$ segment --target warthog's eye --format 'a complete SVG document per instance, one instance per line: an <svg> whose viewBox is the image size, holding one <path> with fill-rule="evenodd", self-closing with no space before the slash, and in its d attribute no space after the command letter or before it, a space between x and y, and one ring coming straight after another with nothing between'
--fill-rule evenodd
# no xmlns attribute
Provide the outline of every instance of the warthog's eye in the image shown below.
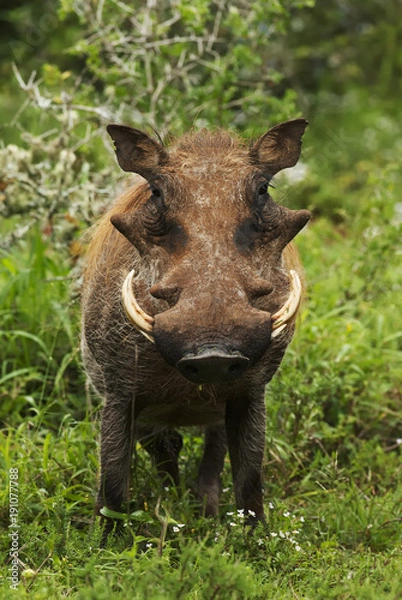
<svg viewBox="0 0 402 600"><path fill-rule="evenodd" d="M152 186L151 189L152 194L146 204L146 211L144 219L144 225L151 236L159 237L164 235L167 233L168 229L166 221L166 213L167 209L163 197L162 191L157 186Z"/></svg>
<svg viewBox="0 0 402 600"><path fill-rule="evenodd" d="M184 247L188 241L184 229L170 213L165 203L163 193L156 185L151 185L150 190L151 194L143 209L142 217L142 221L146 231L148 240L153 244L164 247L167 251L172 252Z"/></svg>
<svg viewBox="0 0 402 600"><path fill-rule="evenodd" d="M157 187L156 186L152 186L151 189L153 199L154 198L159 198L163 199L163 195L161 190Z"/></svg>
<svg viewBox="0 0 402 600"><path fill-rule="evenodd" d="M270 201L270 196L268 190L270 185L269 181L264 180L257 183L254 194L254 200L253 204L254 212L260 217L266 205Z"/></svg>
<svg viewBox="0 0 402 600"><path fill-rule="evenodd" d="M265 180L258 182L256 189L254 200L254 205L258 210L262 210L270 198L268 188L273 186L270 181Z"/></svg>
<svg viewBox="0 0 402 600"><path fill-rule="evenodd" d="M269 184L267 181L258 188L258 196L259 198L267 196L268 192L268 188Z"/></svg>
<svg viewBox="0 0 402 600"><path fill-rule="evenodd" d="M264 231L271 230L273 226L277 226L271 221L275 221L277 205L274 202L269 193L268 187L274 187L270 181L264 180L258 183L255 194L253 207L253 211L258 220L259 223Z"/></svg>
<svg viewBox="0 0 402 600"><path fill-rule="evenodd" d="M276 206L269 194L268 189L271 184L267 179L259 179L251 185L251 190L252 216L245 219L238 226L234 235L234 240L237 247L242 251L251 251L255 245L266 238L267 236L271 237L271 231L276 227L275 212L271 208Z"/></svg>

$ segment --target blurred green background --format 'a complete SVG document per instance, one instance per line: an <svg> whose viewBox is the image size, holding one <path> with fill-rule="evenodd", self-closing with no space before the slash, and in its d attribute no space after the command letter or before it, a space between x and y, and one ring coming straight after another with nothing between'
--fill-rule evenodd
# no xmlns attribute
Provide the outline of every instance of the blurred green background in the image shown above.
<svg viewBox="0 0 402 600"><path fill-rule="evenodd" d="M119 122L159 133L166 141L190 129L227 127L249 140L280 121L304 115L309 121L299 165L277 177L274 199L291 207L312 209L314 218L298 239L308 284L308 297L299 329L280 371L267 389L267 427L266 496L310 514L311 522L305 545L306 566L293 581L298 594L311 585L309 598L400 598L397 578L392 594L369 582L366 592L349 596L348 561L341 553L348 547L358 562L362 550L383 553L384 564L400 545L402 380L402 270L401 266L402 190L402 25L400 0L353 2L349 0L228 1L182 0L127 2L118 0L4 1L0 10L0 117L0 476L6 484L8 468L18 465L24 498L21 520L27 524L25 563L37 567L48 555L40 540L45 534L53 545L54 571L66 587L54 588L54 597L85 584L80 568L86 539L80 530L91 520L97 467L97 420L100 404L87 387L79 356L79 270L86 243L84 233L119 192L123 179L104 129L108 122ZM184 457L186 479L194 480L201 440L188 437ZM277 589L295 556L280 555L267 547L265 551L275 562ZM343 578L328 573L328 587L319 588L335 547ZM140 463L139 486L147 486L148 465ZM324 563L309 571L314 547ZM7 497L4 491L0 519L7 526ZM261 597L295 598L283 590L277 597L267 588ZM37 597L50 598L40 585L35 579ZM243 590L242 594L216 597L259 597ZM146 588L138 587L140 598L146 597ZM60 557L70 555L70 567Z"/></svg>

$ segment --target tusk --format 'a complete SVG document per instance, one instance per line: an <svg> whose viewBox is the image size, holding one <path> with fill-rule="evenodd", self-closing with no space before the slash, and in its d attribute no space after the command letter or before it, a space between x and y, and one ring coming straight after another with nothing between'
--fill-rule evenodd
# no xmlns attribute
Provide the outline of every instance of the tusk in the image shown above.
<svg viewBox="0 0 402 600"><path fill-rule="evenodd" d="M288 323L297 312L300 305L302 294L302 288L299 276L296 271L290 270L289 274L290 276L290 293L288 298L284 305L271 317L273 323L272 326L272 331L271 338L277 337L281 331L285 329Z"/></svg>
<svg viewBox="0 0 402 600"><path fill-rule="evenodd" d="M138 304L134 295L132 282L134 277L134 269L127 276L124 281L122 289L122 295L123 303L127 316L135 327L149 340L154 343L154 339L152 334L154 323L154 318L146 313ZM300 305L302 294L302 288L299 276L294 270L290 270L290 293L288 298L284 305L271 317L273 324L271 338L277 337L286 327L288 323L296 313Z"/></svg>
<svg viewBox="0 0 402 600"><path fill-rule="evenodd" d="M147 339L154 343L154 339L152 335L154 322L154 318L141 309L141 308L138 304L134 295L132 282L134 277L134 269L127 276L124 281L122 289L122 299L125 310L128 317L132 323Z"/></svg>

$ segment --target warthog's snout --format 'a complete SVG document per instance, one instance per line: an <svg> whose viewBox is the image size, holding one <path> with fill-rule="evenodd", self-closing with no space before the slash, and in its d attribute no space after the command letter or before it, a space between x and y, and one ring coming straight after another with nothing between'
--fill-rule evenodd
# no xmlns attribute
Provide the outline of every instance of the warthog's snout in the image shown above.
<svg viewBox="0 0 402 600"><path fill-rule="evenodd" d="M207 347L202 348L196 353L189 353L177 362L176 367L182 375L191 381L198 383L220 383L229 382L238 378L246 371L250 363L249 359L238 352L231 352L219 347Z"/></svg>
<svg viewBox="0 0 402 600"><path fill-rule="evenodd" d="M147 314L139 305L135 297L133 281L134 271L130 272L125 279L122 290L124 306L128 316L135 327L157 346L158 350L168 363L175 368L188 380L197 383L228 383L241 377L247 370L258 362L270 346L272 341L287 325L293 318L299 307L301 296L301 284L297 274L293 269L290 273L290 292L286 301L280 309L273 314L257 309L246 302L235 304L230 303L233 294L223 295L218 304L219 310L214 310L214 303L210 302L208 311L201 312L198 304L194 304L190 299L181 301L172 308L152 316ZM224 303L227 297L229 302Z"/></svg>

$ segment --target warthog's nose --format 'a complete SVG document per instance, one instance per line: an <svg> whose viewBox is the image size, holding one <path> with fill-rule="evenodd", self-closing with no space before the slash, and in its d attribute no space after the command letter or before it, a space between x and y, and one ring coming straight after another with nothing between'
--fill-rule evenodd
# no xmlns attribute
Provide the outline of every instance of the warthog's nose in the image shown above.
<svg viewBox="0 0 402 600"><path fill-rule="evenodd" d="M176 366L180 373L189 380L198 383L222 383L229 382L238 378L247 370L250 360L238 352L229 352L213 347L206 347L196 353L189 353L179 360Z"/></svg>

